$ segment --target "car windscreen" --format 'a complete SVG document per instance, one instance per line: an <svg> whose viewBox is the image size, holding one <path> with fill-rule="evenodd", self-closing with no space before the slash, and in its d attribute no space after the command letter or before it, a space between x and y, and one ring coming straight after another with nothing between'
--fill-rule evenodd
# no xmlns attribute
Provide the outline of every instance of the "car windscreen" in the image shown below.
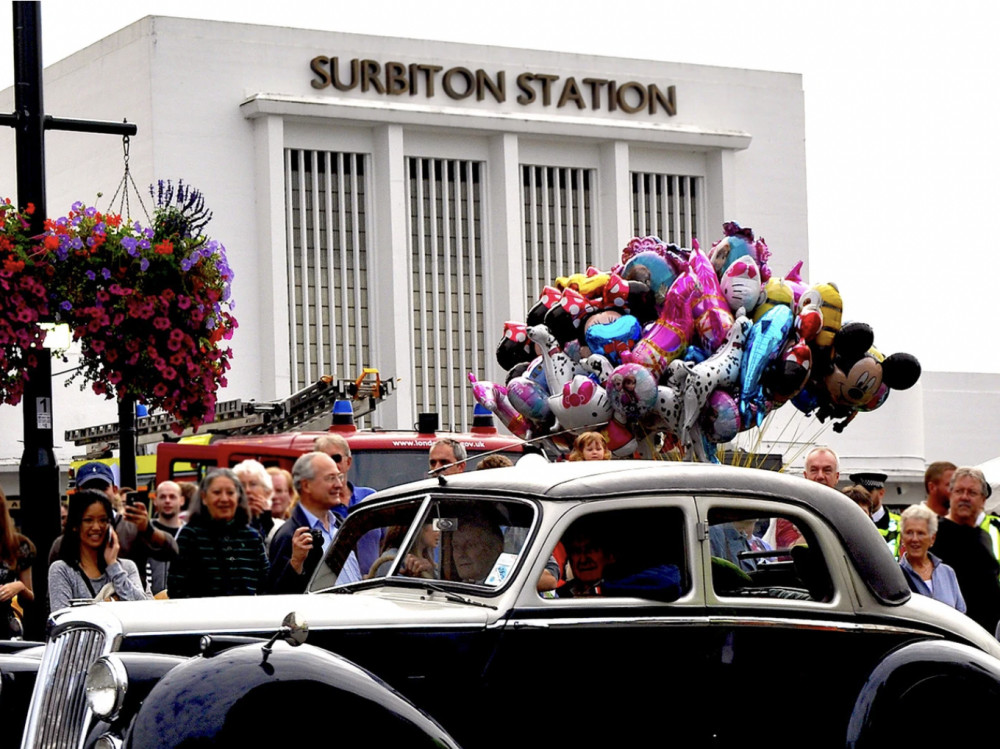
<svg viewBox="0 0 1000 749"><path fill-rule="evenodd" d="M491 591L502 589L524 556L537 513L534 504L513 500L424 496L367 508L352 513L338 533L310 586L313 593L348 584L382 580L403 583L422 580L473 586Z"/></svg>

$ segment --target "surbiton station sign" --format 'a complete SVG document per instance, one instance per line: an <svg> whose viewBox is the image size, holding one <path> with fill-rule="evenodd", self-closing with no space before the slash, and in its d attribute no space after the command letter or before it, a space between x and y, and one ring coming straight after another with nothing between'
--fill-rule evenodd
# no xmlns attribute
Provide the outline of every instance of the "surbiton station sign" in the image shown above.
<svg viewBox="0 0 1000 749"><path fill-rule="evenodd" d="M432 99L442 93L450 99L507 102L509 95L518 105L527 106L540 102L543 107L574 107L578 110L622 111L626 113L674 116L677 111L675 86L591 77L562 76L548 73L522 72L514 76L502 70L492 72L459 66L449 68L429 63L382 62L371 59L316 56L310 60L309 67L313 74L312 87L320 90L329 88L344 92L355 91L381 96L406 96Z"/></svg>

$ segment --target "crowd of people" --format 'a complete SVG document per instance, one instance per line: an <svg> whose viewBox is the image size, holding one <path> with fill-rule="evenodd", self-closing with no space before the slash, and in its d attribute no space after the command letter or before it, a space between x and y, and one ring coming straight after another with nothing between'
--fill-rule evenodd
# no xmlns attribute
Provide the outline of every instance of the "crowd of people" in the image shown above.
<svg viewBox="0 0 1000 749"><path fill-rule="evenodd" d="M1000 633L1000 517L987 513L984 506L993 491L982 471L973 467L959 467L946 460L929 464L924 476L926 500L897 514L883 504L888 476L878 472L851 473L851 485L842 490L868 514L902 568L908 585L913 593L934 598L966 614L996 636ZM804 476L808 479L836 489L839 481L839 458L831 448L815 447L806 455Z"/></svg>
<svg viewBox="0 0 1000 749"><path fill-rule="evenodd" d="M145 503L117 486L111 468L99 462L86 463L77 473L77 489L64 507L63 532L49 550L48 607L52 612L76 600L131 600L303 592L350 509L374 492L349 481L352 458L348 442L338 434L318 437L313 452L302 454L289 471L247 460L231 468L212 468L198 484L161 482L152 497L152 518ZM883 503L887 476L877 472L854 473L844 491L871 519L900 565L911 591L947 603L995 633L1000 623L1000 518L984 512L991 488L980 470L935 461L925 471L926 501L897 515ZM0 490L0 627L0 637L20 637L22 607L33 600L32 568L37 552L30 540L17 533ZM600 590L603 549L581 548L559 546L537 585L543 595L569 583L564 592ZM404 527L362 537L347 562L341 577L356 580L386 573L403 543ZM807 543L793 523L780 519L765 531L752 523L730 523L731 539L714 526L713 554L737 544L752 552ZM433 444L427 458L431 476L465 472L468 456L462 443L444 438ZM438 530L428 525L409 548L397 574L430 575ZM804 478L836 489L840 483L839 458L829 447L815 447L806 455ZM607 460L611 457L603 434L588 431L575 440L569 461ZM456 550L455 563L463 579L483 579L481 548L465 554L464 547ZM469 540L501 555L508 539L485 535ZM478 470L513 465L505 455L491 455L479 461Z"/></svg>

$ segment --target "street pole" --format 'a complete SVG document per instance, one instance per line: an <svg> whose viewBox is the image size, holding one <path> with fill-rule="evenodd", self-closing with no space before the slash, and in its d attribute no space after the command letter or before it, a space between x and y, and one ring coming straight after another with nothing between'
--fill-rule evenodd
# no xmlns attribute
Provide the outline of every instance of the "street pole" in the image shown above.
<svg viewBox="0 0 1000 749"><path fill-rule="evenodd" d="M37 363L26 372L23 401L24 448L19 468L20 521L23 532L35 544L38 555L32 578L36 604L32 609L26 609L26 635L38 638L43 637L46 614L48 551L60 528L59 500L60 496L59 469L54 455L51 356L48 349L38 352ZM41 2L13 2L13 27L15 90L15 110L13 114L0 116L0 123L15 128L18 206L23 209L31 202L35 206L29 229L33 236L42 233L47 212L45 178L45 130L49 129L130 135L136 135L137 127L131 124L55 118L44 114L41 48ZM134 467L134 426L132 463Z"/></svg>
<svg viewBox="0 0 1000 749"><path fill-rule="evenodd" d="M19 468L20 517L23 532L36 546L39 560L33 580L35 599L34 615L25 622L28 634L37 636L44 623L47 594L47 557L49 548L60 530L59 496L59 468L54 456L51 365L51 355L48 348L38 352L36 364L27 371L23 399L24 448ZM38 2L13 2L13 13L17 181L18 204L21 208L32 202L36 209L29 218L31 235L41 234L46 215L44 121L42 78L40 8Z"/></svg>

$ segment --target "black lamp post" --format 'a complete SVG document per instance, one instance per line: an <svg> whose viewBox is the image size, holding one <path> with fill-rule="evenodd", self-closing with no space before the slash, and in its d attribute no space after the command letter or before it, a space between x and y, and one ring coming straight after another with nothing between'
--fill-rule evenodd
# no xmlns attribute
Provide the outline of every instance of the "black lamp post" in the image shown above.
<svg viewBox="0 0 1000 749"><path fill-rule="evenodd" d="M21 208L32 202L36 209L30 218L32 234L41 234L47 213L45 183L45 130L50 129L129 135L137 133L136 125L57 118L44 115L42 75L40 2L13 2L13 25L15 92L15 112L0 116L0 123L15 128L18 203ZM41 604L34 608L40 616L28 621L29 635L39 636L44 619L48 549L59 531L59 468L54 456L51 357L46 351L37 356L37 364L25 373L26 380L23 398L24 448L19 469L22 529L38 548L38 562L33 580L36 599ZM134 439L132 462L134 473Z"/></svg>

